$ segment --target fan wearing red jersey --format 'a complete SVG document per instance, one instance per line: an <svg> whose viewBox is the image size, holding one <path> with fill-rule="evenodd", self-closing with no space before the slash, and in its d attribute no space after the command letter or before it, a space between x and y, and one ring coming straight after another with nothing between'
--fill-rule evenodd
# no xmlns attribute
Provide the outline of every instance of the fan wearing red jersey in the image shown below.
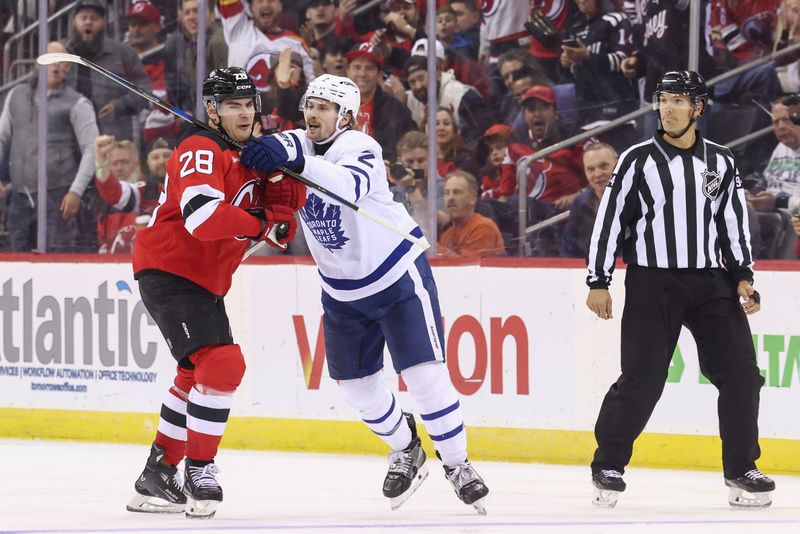
<svg viewBox="0 0 800 534"><path fill-rule="evenodd" d="M226 425L234 394L243 376L246 364L239 346L233 340L223 298L230 288L232 276L242 259L250 240L266 240L270 245L282 247L294 237L296 204L259 206L260 175L241 166L234 146L211 132L199 129L181 141L168 161L164 188L148 227L137 233L133 258L134 276L138 281L142 301L157 324L178 364L176 377L162 406L157 434L144 470L134 485L136 493L126 509L137 512L186 512L187 517L212 518L222 497L214 459ZM237 143L247 141L252 135L255 113L261 110L256 88L243 68L233 67L213 71L202 87L209 125ZM265 199L280 197L284 189L296 187L295 197L305 200L305 187L287 179L276 182L266 182ZM183 485L176 465L186 458ZM275 229L284 222L289 231L277 238Z"/></svg>

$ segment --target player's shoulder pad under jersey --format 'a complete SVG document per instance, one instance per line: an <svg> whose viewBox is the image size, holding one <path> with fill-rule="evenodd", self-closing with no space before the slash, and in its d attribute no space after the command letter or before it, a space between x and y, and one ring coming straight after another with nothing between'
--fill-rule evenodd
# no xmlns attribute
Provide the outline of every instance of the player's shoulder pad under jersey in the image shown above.
<svg viewBox="0 0 800 534"><path fill-rule="evenodd" d="M347 130L341 134L334 144L334 147L346 154L355 153L361 153L364 151L370 151L377 157L382 158L382 148L374 138L362 132L355 130Z"/></svg>
<svg viewBox="0 0 800 534"><path fill-rule="evenodd" d="M181 151L188 149L202 148L211 149L217 148L221 152L234 149L232 146L218 135L211 132L197 128L187 133L180 141L178 145L178 150Z"/></svg>

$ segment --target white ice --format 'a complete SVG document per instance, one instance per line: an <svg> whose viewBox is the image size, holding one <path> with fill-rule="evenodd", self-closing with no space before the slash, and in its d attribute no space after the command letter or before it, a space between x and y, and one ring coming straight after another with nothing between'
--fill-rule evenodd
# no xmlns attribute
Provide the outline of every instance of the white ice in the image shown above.
<svg viewBox="0 0 800 534"><path fill-rule="evenodd" d="M213 520L190 520L181 515L132 514L124 509L149 451L148 446L29 440L0 440L2 475L0 482L0 531L39 533L107 532L111 533L266 532L465 532L608 533L618 534L655 533L749 534L760 531L775 534L800 533L800 477L775 475L777 486L772 507L765 510L735 510L730 508L720 473L630 468L625 477L629 487L614 510L595 509L590 503L592 491L587 467L489 462L475 462L491 491L487 501L488 516L480 516L456 499L435 458L430 459L430 476L411 499L393 513L380 490L387 463L383 457L230 450L222 450L217 457L225 498Z"/></svg>

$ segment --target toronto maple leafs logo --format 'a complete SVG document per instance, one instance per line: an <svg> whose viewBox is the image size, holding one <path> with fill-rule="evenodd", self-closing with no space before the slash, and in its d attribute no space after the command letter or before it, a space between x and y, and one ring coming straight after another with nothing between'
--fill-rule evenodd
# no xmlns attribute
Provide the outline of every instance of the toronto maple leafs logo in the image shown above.
<svg viewBox="0 0 800 534"><path fill-rule="evenodd" d="M315 238L322 246L330 251L339 250L350 240L344 233L341 222L341 207L336 205L328 204L313 193L309 193L304 207L298 212Z"/></svg>
<svg viewBox="0 0 800 534"><path fill-rule="evenodd" d="M710 171L706 169L701 173L702 179L702 191L704 195L712 201L716 200L718 194L719 196L722 179L718 171Z"/></svg>

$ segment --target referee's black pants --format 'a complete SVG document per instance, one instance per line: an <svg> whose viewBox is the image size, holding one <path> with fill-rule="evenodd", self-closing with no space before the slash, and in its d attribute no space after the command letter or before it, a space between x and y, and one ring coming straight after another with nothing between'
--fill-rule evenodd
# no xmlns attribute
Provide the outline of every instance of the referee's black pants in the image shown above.
<svg viewBox="0 0 800 534"><path fill-rule="evenodd" d="M626 295L621 328L621 375L605 396L595 428L595 435L598 445L592 464L593 474L604 468L623 472L631 457L634 441L643 430L663 391L669 366L683 324L687 327L697 342L700 370L719 390L718 411L724 474L726 478L736 478L753 468L760 454L757 423L760 389L764 382L757 365L748 321L732 283L721 269L663 269L628 266L626 276Z"/></svg>

